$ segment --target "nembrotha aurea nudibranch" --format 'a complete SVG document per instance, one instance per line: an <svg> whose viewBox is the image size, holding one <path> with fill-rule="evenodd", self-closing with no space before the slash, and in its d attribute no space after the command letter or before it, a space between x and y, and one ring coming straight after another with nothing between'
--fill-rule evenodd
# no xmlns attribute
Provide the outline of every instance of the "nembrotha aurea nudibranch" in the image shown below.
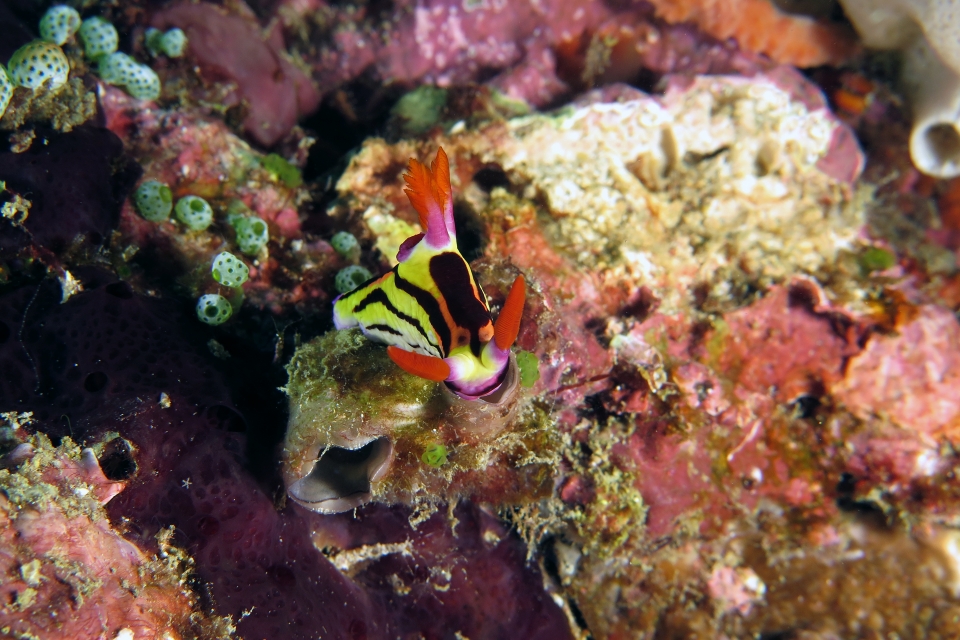
<svg viewBox="0 0 960 640"><path fill-rule="evenodd" d="M454 393L465 400L494 399L515 379L515 365L510 350L518 334L525 296L525 283L522 275L516 278L497 321L493 322L485 296L457 245L448 159L441 147L430 168L412 157L409 162L405 192L417 213L424 232L408 238L401 246L397 256L398 264L390 271L337 298L334 302L334 322L337 329L359 328L369 339L387 344L388 355L403 370L426 379L444 383Z"/></svg>

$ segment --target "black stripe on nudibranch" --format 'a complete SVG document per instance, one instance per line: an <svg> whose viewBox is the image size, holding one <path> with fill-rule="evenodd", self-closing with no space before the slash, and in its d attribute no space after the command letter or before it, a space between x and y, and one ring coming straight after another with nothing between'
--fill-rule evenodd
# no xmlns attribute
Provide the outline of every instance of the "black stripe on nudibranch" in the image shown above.
<svg viewBox="0 0 960 640"><path fill-rule="evenodd" d="M372 331L374 330L399 336L403 336L403 333L386 324L380 323L377 323L366 326L367 331Z"/></svg>
<svg viewBox="0 0 960 640"><path fill-rule="evenodd" d="M366 296L353 309L353 313L356 314L360 312L369 305L379 303L383 305L387 311L391 313L399 319L406 322L419 332L426 340L430 345L435 343L426 332L418 319L403 312L396 308L382 289L375 289Z"/></svg>
<svg viewBox="0 0 960 640"><path fill-rule="evenodd" d="M398 271L399 265L394 268L394 284L398 290L412 297L426 313L441 345L441 351L444 357L450 353L452 335L451 330L448 326L441 310L439 303L433 295L427 291L401 277Z"/></svg>
<svg viewBox="0 0 960 640"><path fill-rule="evenodd" d="M448 310L454 322L471 333L471 341L476 340L479 344L478 331L491 321L489 311L476 294L473 287L471 273L466 262L457 252L445 252L431 258L429 264L430 274L447 304Z"/></svg>

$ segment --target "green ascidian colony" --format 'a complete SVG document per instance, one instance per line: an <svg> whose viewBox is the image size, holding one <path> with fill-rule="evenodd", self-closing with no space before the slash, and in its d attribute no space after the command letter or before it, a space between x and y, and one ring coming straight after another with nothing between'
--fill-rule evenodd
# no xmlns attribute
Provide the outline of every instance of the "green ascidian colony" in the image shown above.
<svg viewBox="0 0 960 640"><path fill-rule="evenodd" d="M119 86L127 85L133 78L139 65L132 57L125 53L121 52L115 52L108 55L101 57L98 63L98 71L100 76L103 81L109 84Z"/></svg>
<svg viewBox="0 0 960 640"><path fill-rule="evenodd" d="M10 79L6 70L1 64L0 66L0 118L4 114L13 94L14 86Z"/></svg>
<svg viewBox="0 0 960 640"><path fill-rule="evenodd" d="M260 251L269 242L269 231L266 222L258 217L245 217L241 216L234 218L232 225L236 232L236 238L237 244L241 251L245 254L253 256L257 255Z"/></svg>
<svg viewBox="0 0 960 640"><path fill-rule="evenodd" d="M340 231L333 235L330 242L332 247L343 257L348 260L353 261L357 260L360 255L360 246L355 236L347 231Z"/></svg>
<svg viewBox="0 0 960 640"><path fill-rule="evenodd" d="M371 272L362 266L356 265L351 265L338 272L335 278L335 287L338 292L342 294L351 291L372 278Z"/></svg>
<svg viewBox="0 0 960 640"><path fill-rule="evenodd" d="M168 219L172 210L172 192L168 186L158 181L152 180L143 183L137 190L135 196L135 203L138 210L144 219L154 222L162 222Z"/></svg>
<svg viewBox="0 0 960 640"><path fill-rule="evenodd" d="M180 28L173 28L163 34L160 40L160 48L168 57L177 58L182 56L186 48L187 40L185 33Z"/></svg>
<svg viewBox="0 0 960 640"><path fill-rule="evenodd" d="M131 77L125 86L130 95L141 100L155 100L160 96L161 90L161 85L159 77L149 66L138 64L132 71Z"/></svg>
<svg viewBox="0 0 960 640"><path fill-rule="evenodd" d="M249 274L249 267L238 258L229 252L220 252L213 261L211 272L213 279L224 286L233 288L240 287L243 283L247 281Z"/></svg>
<svg viewBox="0 0 960 640"><path fill-rule="evenodd" d="M60 46L66 43L77 31L81 24L81 17L75 8L64 5L56 5L49 8L39 23L39 32L42 39Z"/></svg>
<svg viewBox="0 0 960 640"><path fill-rule="evenodd" d="M201 231L209 227L213 220L213 210L207 201L198 196L188 195L178 201L175 207L176 218L192 230L197 231Z"/></svg>
<svg viewBox="0 0 960 640"><path fill-rule="evenodd" d="M90 60L96 60L117 51L119 38L117 31L111 23L99 17L94 17L84 20L79 29L79 35L84 45L84 53Z"/></svg>
<svg viewBox="0 0 960 640"><path fill-rule="evenodd" d="M218 294L206 294L199 298L196 309L198 318L203 322L210 325L219 325L226 321L232 316L233 310L229 300Z"/></svg>
<svg viewBox="0 0 960 640"><path fill-rule="evenodd" d="M69 71L69 64L66 57L60 47L52 43L39 40L35 40L17 50L11 58L8 66L10 78L17 85L36 90L49 80L51 89L57 89L67 82Z"/></svg>

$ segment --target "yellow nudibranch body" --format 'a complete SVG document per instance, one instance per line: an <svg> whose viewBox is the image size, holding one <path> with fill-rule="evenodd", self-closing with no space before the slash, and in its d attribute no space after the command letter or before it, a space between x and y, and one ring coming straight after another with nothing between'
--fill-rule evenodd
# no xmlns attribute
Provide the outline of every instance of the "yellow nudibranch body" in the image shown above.
<svg viewBox="0 0 960 640"><path fill-rule="evenodd" d="M448 159L442 147L429 168L412 158L404 178L407 185L405 192L418 215L424 232L407 239L401 246L397 256L398 264L390 271L338 297L334 302L334 322L337 329L359 328L368 338L388 345L388 354L395 363L407 372L435 381L443 381L458 397L473 400L495 396L511 375L510 348L518 335L525 294L525 285L522 275L516 279L495 325L492 320L485 296L457 245Z"/></svg>

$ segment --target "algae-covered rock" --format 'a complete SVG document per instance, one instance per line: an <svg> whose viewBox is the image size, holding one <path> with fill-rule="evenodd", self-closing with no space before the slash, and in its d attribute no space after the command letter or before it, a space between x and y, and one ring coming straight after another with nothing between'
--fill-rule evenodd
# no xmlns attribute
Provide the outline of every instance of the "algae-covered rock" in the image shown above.
<svg viewBox="0 0 960 640"><path fill-rule="evenodd" d="M285 389L290 398L290 420L284 448L284 478L292 499L319 512L340 512L371 500L408 503L454 501L460 496L481 493L508 503L531 500L549 490L550 469L557 451L550 434L553 426L546 414L518 391L518 379L505 384L510 389L500 402L467 401L457 398L442 385L404 373L387 357L385 348L370 342L358 331L331 332L299 348L287 368L289 381ZM442 446L445 456L436 455Z"/></svg>
<svg viewBox="0 0 960 640"><path fill-rule="evenodd" d="M137 637L176 638L191 637L208 639L229 637L233 628L227 619L207 618L199 613L197 597L187 585L193 561L185 552L171 545L172 527L158 535L159 555L152 555L132 544L112 527L103 505L123 487L105 477L91 448L82 450L66 437L57 448L42 434L33 436L3 459L2 464L11 468L0 470L0 578L8 595L0 609L1 635L20 638L89 637L92 629L109 629L112 637L137 629Z"/></svg>

